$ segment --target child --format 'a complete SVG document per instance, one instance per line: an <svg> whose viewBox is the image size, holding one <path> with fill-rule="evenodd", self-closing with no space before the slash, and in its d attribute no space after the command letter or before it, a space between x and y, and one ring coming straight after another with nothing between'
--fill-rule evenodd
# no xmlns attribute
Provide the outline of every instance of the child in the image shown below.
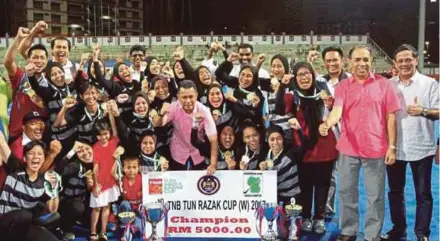
<svg viewBox="0 0 440 241"><path fill-rule="evenodd" d="M136 217L133 222L136 229L136 234L140 235L143 233L143 229L141 215L138 211L140 206L142 202L142 178L139 172L139 166L140 160L136 157L126 157L123 161L123 169L124 175L122 178L122 190L123 188L122 197L122 201L118 209L118 213L127 212L136 212ZM124 226L120 228L125 228ZM120 239L123 240L123 237Z"/></svg>
<svg viewBox="0 0 440 241"><path fill-rule="evenodd" d="M99 240L107 240L106 231L110 209L109 204L118 200L120 193L117 183L117 177L113 174L116 167L116 162L115 158L119 140L116 133L113 119L112 123L113 135L110 126L107 122L103 121L96 122L94 128L98 141L97 143L93 145L94 161L94 165L93 169L94 175L94 185L92 194L90 200L90 207L93 208L92 212L91 221L90 240L98 240L98 235L96 233L96 227L99 217L101 211L101 233L99 236ZM109 115L112 120L112 115L110 110Z"/></svg>

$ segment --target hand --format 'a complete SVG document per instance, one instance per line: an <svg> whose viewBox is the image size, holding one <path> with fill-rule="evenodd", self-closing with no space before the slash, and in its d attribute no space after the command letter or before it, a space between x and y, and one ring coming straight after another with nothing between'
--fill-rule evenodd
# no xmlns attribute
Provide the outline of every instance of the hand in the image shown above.
<svg viewBox="0 0 440 241"><path fill-rule="evenodd" d="M218 43L216 42L212 42L210 47L210 51L215 52L217 52L219 47L218 48Z"/></svg>
<svg viewBox="0 0 440 241"><path fill-rule="evenodd" d="M260 163L259 166L260 170L264 171L265 170L267 169L267 163L268 162L264 161Z"/></svg>
<svg viewBox="0 0 440 241"><path fill-rule="evenodd" d="M30 34L30 30L27 28L23 27L19 27L18 31L17 32L16 38L20 40L21 40L29 36Z"/></svg>
<svg viewBox="0 0 440 241"><path fill-rule="evenodd" d="M115 100L109 100L107 103L107 108L108 112L112 114L114 117L118 117L120 115L119 110L117 104Z"/></svg>
<svg viewBox="0 0 440 241"><path fill-rule="evenodd" d="M168 63L164 65L161 72L165 74L167 76L173 78L174 76L174 72L172 70L171 66L169 65L169 61L166 62Z"/></svg>
<svg viewBox="0 0 440 241"><path fill-rule="evenodd" d="M228 88L228 89L226 90L225 99L232 101L234 99L233 94L233 90Z"/></svg>
<svg viewBox="0 0 440 241"><path fill-rule="evenodd" d="M98 197L99 196L101 192L101 187L103 187L99 184L97 184L94 188L92 194L96 197Z"/></svg>
<svg viewBox="0 0 440 241"><path fill-rule="evenodd" d="M160 114L163 115L164 115L169 112L170 104L168 103L163 103L162 107L160 111Z"/></svg>
<svg viewBox="0 0 440 241"><path fill-rule="evenodd" d="M252 103L253 107L257 107L258 106L260 102L260 98L255 94L253 94Z"/></svg>
<svg viewBox="0 0 440 241"><path fill-rule="evenodd" d="M225 160L225 161L228 165L228 169L231 170L235 169L236 165L236 161L235 161L231 158L226 157Z"/></svg>
<svg viewBox="0 0 440 241"><path fill-rule="evenodd" d="M149 91L149 86L148 79L144 78L146 79L142 80L141 85L141 89L144 93L148 93Z"/></svg>
<svg viewBox="0 0 440 241"><path fill-rule="evenodd" d="M240 170L246 170L248 168L248 164L244 162L240 162Z"/></svg>
<svg viewBox="0 0 440 241"><path fill-rule="evenodd" d="M423 107L419 104L418 99L417 97L414 97L414 104L412 105L408 105L407 108L407 113L412 116L419 116L421 115L423 111Z"/></svg>
<svg viewBox="0 0 440 241"><path fill-rule="evenodd" d="M232 63L233 62L237 61L239 58L239 57L238 53L233 52L231 53L230 53L227 59L227 61Z"/></svg>
<svg viewBox="0 0 440 241"><path fill-rule="evenodd" d="M92 54L88 53L85 53L81 54L80 66L85 66L90 58L90 55Z"/></svg>
<svg viewBox="0 0 440 241"><path fill-rule="evenodd" d="M25 70L26 74L30 77L34 76L34 75L37 71L38 69L34 63L30 63L25 66Z"/></svg>
<svg viewBox="0 0 440 241"><path fill-rule="evenodd" d="M325 121L321 124L320 124L319 128L319 132L321 135L322 136L326 136L328 135L328 131L330 128L327 124L327 122Z"/></svg>
<svg viewBox="0 0 440 241"><path fill-rule="evenodd" d="M63 107L67 108L65 109L70 109L76 105L77 103L76 99L75 98L71 96L67 96L67 97L63 99Z"/></svg>
<svg viewBox="0 0 440 241"><path fill-rule="evenodd" d="M52 140L50 143L50 153L56 156L57 155L61 152L62 148L62 143L61 145L60 141L56 140Z"/></svg>
<svg viewBox="0 0 440 241"><path fill-rule="evenodd" d="M266 58L265 54L259 54L257 59L256 66L259 67L263 64L266 59Z"/></svg>
<svg viewBox="0 0 440 241"><path fill-rule="evenodd" d="M284 74L284 75L281 82L285 85L288 85L291 81L291 80L294 76L291 74Z"/></svg>
<svg viewBox="0 0 440 241"><path fill-rule="evenodd" d="M159 160L160 166L162 171L167 171L169 168L169 161L167 160L163 157L162 156Z"/></svg>
<svg viewBox="0 0 440 241"><path fill-rule="evenodd" d="M216 172L216 168L217 170L216 164L210 164L207 169L207 174L210 175L214 174Z"/></svg>
<svg viewBox="0 0 440 241"><path fill-rule="evenodd" d="M94 182L93 180L93 176L87 176L86 174L86 180L87 188L90 190L93 186Z"/></svg>
<svg viewBox="0 0 440 241"><path fill-rule="evenodd" d="M93 61L98 61L98 59L100 52L100 46L98 45L94 45L92 49L93 51L92 53Z"/></svg>
<svg viewBox="0 0 440 241"><path fill-rule="evenodd" d="M301 129L301 127L297 119L296 118L292 118L288 120L289 126L293 129L297 130Z"/></svg>
<svg viewBox="0 0 440 241"><path fill-rule="evenodd" d="M388 148L387 152L386 153L385 160L385 164L388 165L393 165L395 163L396 159L396 150L391 148Z"/></svg>
<svg viewBox="0 0 440 241"><path fill-rule="evenodd" d="M317 59L319 54L318 51L313 49L314 50L310 50L307 57L307 62L312 63Z"/></svg>
<svg viewBox="0 0 440 241"><path fill-rule="evenodd" d="M47 30L49 26L48 25L45 21L39 21L39 23L38 21L34 27L33 26L32 32L39 33L43 33Z"/></svg>
<svg viewBox="0 0 440 241"><path fill-rule="evenodd" d="M155 90L151 90L149 91L148 92L148 96L147 94L149 102L152 103L154 101L156 94Z"/></svg>
<svg viewBox="0 0 440 241"><path fill-rule="evenodd" d="M221 49L219 50L224 51L227 49L221 44L221 43L217 41L216 43L217 45L217 50Z"/></svg>
<svg viewBox="0 0 440 241"><path fill-rule="evenodd" d="M124 93L125 94L120 94L116 97L116 101L119 103L126 103L124 102L128 101L129 97L129 95Z"/></svg>
<svg viewBox="0 0 440 241"><path fill-rule="evenodd" d="M280 83L276 77L272 77L274 78L271 78L271 87L275 94L277 92L280 86Z"/></svg>
<svg viewBox="0 0 440 241"><path fill-rule="evenodd" d="M178 46L174 52L173 55L175 61L179 61L183 59L184 57L184 51L182 46Z"/></svg>

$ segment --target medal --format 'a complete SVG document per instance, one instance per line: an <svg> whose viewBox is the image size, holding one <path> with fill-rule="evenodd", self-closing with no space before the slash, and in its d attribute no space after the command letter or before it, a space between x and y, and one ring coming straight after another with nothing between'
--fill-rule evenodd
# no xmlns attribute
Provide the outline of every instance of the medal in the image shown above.
<svg viewBox="0 0 440 241"><path fill-rule="evenodd" d="M254 94L253 93L249 93L246 98L248 99L246 100L252 101L254 96Z"/></svg>
<svg viewBox="0 0 440 241"><path fill-rule="evenodd" d="M248 156L244 155L243 157L242 155L241 162L242 162L246 164L248 164L250 160Z"/></svg>
<svg viewBox="0 0 440 241"><path fill-rule="evenodd" d="M119 156L122 156L120 155L124 154L125 150L122 146L118 146L116 150L116 154Z"/></svg>
<svg viewBox="0 0 440 241"><path fill-rule="evenodd" d="M225 159L233 158L232 157L232 153L230 151L226 151L224 154Z"/></svg>
<svg viewBox="0 0 440 241"><path fill-rule="evenodd" d="M160 157L159 160L159 164L162 165L166 163L167 161L164 157Z"/></svg>
<svg viewBox="0 0 440 241"><path fill-rule="evenodd" d="M326 90L321 90L320 95L321 99L327 99L328 98L328 94Z"/></svg>
<svg viewBox="0 0 440 241"><path fill-rule="evenodd" d="M279 82L276 78L272 78L271 80L271 84L272 86L280 84L279 83Z"/></svg>
<svg viewBox="0 0 440 241"><path fill-rule="evenodd" d="M273 160L269 159L266 160L266 165L268 169L272 168L274 164Z"/></svg>

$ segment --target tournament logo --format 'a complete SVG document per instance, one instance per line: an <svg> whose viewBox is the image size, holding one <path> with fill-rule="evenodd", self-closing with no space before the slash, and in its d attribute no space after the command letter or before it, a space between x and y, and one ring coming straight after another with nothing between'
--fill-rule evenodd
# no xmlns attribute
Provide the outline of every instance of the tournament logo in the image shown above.
<svg viewBox="0 0 440 241"><path fill-rule="evenodd" d="M158 179L149 179L149 194L152 195L159 195L163 194L163 180L160 178L156 178Z"/></svg>
<svg viewBox="0 0 440 241"><path fill-rule="evenodd" d="M263 177L262 173L244 172L243 175L243 193L245 197L261 197L262 195L263 190L262 189Z"/></svg>
<svg viewBox="0 0 440 241"><path fill-rule="evenodd" d="M220 182L218 178L214 176L210 175L205 175L200 178L197 183L198 190L203 194L206 195L212 195L216 193L217 193L220 188Z"/></svg>

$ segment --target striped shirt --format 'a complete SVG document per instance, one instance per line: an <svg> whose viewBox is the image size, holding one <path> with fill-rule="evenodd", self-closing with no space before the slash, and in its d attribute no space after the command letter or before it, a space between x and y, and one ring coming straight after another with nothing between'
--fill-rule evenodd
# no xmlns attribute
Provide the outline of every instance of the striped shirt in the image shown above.
<svg viewBox="0 0 440 241"><path fill-rule="evenodd" d="M44 182L44 175L40 173L35 181L30 181L28 176L26 172L20 169L20 162L17 158L12 155L11 154L7 162L6 169L9 174L6 179L2 192L0 196L0 214L7 213L14 210L27 209L31 209L35 207L40 202L45 202L51 199L49 196L45 194Z"/></svg>
<svg viewBox="0 0 440 241"><path fill-rule="evenodd" d="M296 149L292 148L292 149L283 152L273 160L273 164L272 170L277 170L278 195L285 197L292 197L300 193L299 181L297 159L298 161L298 157ZM269 152L267 156L268 159L272 159L274 157Z"/></svg>
<svg viewBox="0 0 440 241"><path fill-rule="evenodd" d="M83 163L79 160L75 160L71 161L71 160L67 155L62 161L62 163L70 163L67 165L58 165L61 166L65 166L62 170L56 169L54 170L61 175L63 179L62 178L63 184L63 190L60 196L70 199L77 198L81 198L85 199L87 195L87 187L85 181L85 173L90 170L91 172L93 169L93 163Z"/></svg>
<svg viewBox="0 0 440 241"><path fill-rule="evenodd" d="M414 105L414 99L417 98L418 104L425 108L432 109L439 109L440 107L438 90L439 92L439 85L437 81L429 77L416 72L413 77L411 77L409 84L405 85L398 77L391 79L398 86L398 94L401 104L404 108L396 113L397 133L396 148L397 146L396 157L398 160L413 161L421 160L428 156L435 155L437 147L435 141L434 132L435 124L434 120L421 116L412 116L407 113L406 107L409 105Z"/></svg>

